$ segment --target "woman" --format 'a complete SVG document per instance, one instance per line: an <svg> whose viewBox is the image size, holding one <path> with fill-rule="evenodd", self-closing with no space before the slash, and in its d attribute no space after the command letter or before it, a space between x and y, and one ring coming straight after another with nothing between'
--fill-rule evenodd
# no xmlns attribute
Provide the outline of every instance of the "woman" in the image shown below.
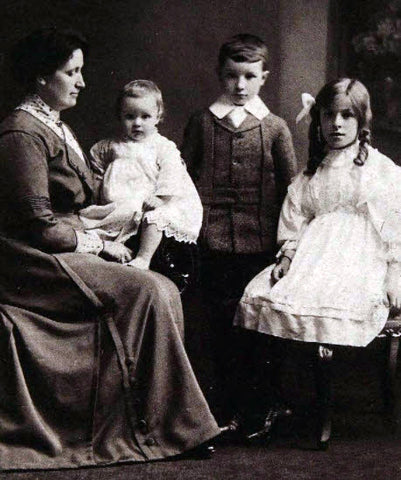
<svg viewBox="0 0 401 480"><path fill-rule="evenodd" d="M92 203L96 193L91 170L72 132L59 118L59 113L75 105L80 92L85 86L82 74L86 44L80 36L71 32L43 29L20 42L13 55L15 77L25 85L30 94L0 126L0 304L0 385L0 469L58 468L160 459L192 449L218 435L220 431L199 388L185 353L180 334L183 326L181 304L177 290L170 281L155 272L143 271L116 263L129 260L131 253L125 246L101 241L96 235L85 233L76 212Z"/></svg>

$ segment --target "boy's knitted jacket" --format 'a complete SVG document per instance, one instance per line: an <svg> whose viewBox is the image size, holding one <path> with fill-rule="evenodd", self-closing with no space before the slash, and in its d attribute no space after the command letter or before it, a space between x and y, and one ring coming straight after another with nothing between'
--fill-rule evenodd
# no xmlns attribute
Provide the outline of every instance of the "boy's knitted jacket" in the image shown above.
<svg viewBox="0 0 401 480"><path fill-rule="evenodd" d="M291 180L297 170L296 161L291 134L284 120L270 113L261 121L249 114L239 128L234 128L226 118L219 120L208 110L204 110L191 117L185 130L182 154L191 175L198 189L204 208L204 216L201 237L201 245L211 250L232 253L248 253L275 252L276 246L277 224L282 203Z"/></svg>

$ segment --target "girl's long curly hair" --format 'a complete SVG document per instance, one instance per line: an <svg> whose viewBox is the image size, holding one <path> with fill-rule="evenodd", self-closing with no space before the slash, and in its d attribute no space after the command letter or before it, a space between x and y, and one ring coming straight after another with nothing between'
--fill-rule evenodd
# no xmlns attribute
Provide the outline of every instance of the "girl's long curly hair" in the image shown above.
<svg viewBox="0 0 401 480"><path fill-rule="evenodd" d="M336 96L341 94L349 97L353 110L358 122L358 128L359 150L354 162L357 166L363 166L368 155L368 147L371 143L371 129L372 113L370 103L370 96L365 86L359 81L355 79L345 78L341 78L328 83L321 89L316 98L316 102L310 111L311 121L309 129L309 158L305 174L309 175L313 175L324 158L326 154L326 148L327 144L321 133L320 118L320 113L321 109L329 109L331 106Z"/></svg>

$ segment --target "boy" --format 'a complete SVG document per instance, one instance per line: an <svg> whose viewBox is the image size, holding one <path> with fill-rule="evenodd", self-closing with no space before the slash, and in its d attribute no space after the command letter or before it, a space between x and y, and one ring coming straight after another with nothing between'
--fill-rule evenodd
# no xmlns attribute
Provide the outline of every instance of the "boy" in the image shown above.
<svg viewBox="0 0 401 480"><path fill-rule="evenodd" d="M273 261L276 250L277 223L282 202L291 179L296 174L296 162L291 135L285 121L271 113L258 94L268 75L267 67L268 49L258 37L248 34L239 34L228 40L220 49L218 60L218 74L223 93L208 109L192 115L185 130L182 154L200 195L205 210L200 241L201 269L201 288L215 340L214 349L217 384L211 388L219 387L218 398L211 399L211 403L223 420L237 410L241 392L233 393L232 386L239 383L227 381L234 370L237 374L238 353L248 351L241 338L241 345L230 337L235 309L245 287L251 278Z"/></svg>

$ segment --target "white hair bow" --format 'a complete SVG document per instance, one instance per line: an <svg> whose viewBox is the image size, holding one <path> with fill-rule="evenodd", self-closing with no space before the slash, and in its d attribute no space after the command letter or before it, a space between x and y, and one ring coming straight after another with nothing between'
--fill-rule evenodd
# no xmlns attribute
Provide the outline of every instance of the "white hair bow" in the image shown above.
<svg viewBox="0 0 401 480"><path fill-rule="evenodd" d="M297 124L307 115L308 115L311 109L316 102L314 97L308 93L302 93L302 97L301 95L302 100L303 108L299 113L296 118L296 124Z"/></svg>

